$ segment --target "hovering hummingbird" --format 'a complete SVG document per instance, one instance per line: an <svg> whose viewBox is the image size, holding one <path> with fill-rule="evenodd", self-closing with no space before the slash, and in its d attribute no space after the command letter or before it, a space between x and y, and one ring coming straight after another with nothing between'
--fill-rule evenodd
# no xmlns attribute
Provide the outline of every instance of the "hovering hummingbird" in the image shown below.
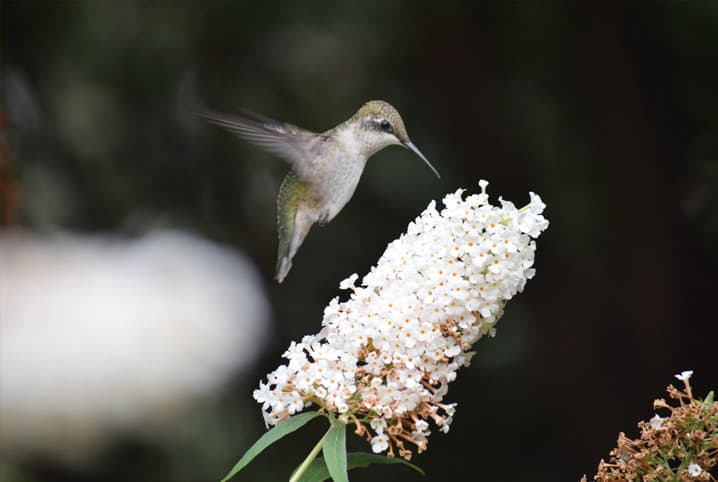
<svg viewBox="0 0 718 482"><path fill-rule="evenodd" d="M288 124L265 118L254 119L209 112L199 114L209 121L261 147L288 162L292 169L283 180L277 197L278 255L275 277L280 284L285 279L292 265L292 260L314 223L324 224L332 220L352 198L369 157L390 145L401 145L411 150L423 160L439 178L438 172L410 140L401 117L395 108L385 101L375 100L366 103L348 120L323 133L316 133Z"/></svg>

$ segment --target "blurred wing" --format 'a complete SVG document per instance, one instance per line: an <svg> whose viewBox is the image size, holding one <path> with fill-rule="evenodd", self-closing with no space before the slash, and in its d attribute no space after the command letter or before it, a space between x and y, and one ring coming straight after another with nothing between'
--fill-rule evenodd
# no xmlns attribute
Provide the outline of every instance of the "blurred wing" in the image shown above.
<svg viewBox="0 0 718 482"><path fill-rule="evenodd" d="M316 134L293 125L279 122L266 118L253 119L239 116L229 116L213 112L201 112L200 115L210 122L235 134L258 146L290 163L293 168L300 178L307 179L314 168L318 156L315 150L318 139Z"/></svg>

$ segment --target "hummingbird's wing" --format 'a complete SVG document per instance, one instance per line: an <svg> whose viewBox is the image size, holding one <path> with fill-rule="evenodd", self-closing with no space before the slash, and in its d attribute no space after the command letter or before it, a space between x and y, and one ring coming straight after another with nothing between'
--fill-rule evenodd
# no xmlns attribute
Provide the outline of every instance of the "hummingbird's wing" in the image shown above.
<svg viewBox="0 0 718 482"><path fill-rule="evenodd" d="M280 122L267 118L259 118L255 119L239 116L231 116L209 111L198 114L210 122L239 136L288 162L300 178L306 180L311 179L311 173L315 171L318 157L316 150L321 137L317 134L290 124Z"/></svg>

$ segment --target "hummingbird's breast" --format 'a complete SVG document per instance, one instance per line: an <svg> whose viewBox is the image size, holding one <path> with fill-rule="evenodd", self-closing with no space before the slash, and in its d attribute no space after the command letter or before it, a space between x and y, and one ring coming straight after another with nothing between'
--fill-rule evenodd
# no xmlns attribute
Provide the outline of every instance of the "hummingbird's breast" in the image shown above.
<svg viewBox="0 0 718 482"><path fill-rule="evenodd" d="M319 219L324 222L331 221L351 199L356 189L366 164L366 157L340 150L333 154L334 159L328 162L320 175L322 179L318 181L320 198L319 203Z"/></svg>

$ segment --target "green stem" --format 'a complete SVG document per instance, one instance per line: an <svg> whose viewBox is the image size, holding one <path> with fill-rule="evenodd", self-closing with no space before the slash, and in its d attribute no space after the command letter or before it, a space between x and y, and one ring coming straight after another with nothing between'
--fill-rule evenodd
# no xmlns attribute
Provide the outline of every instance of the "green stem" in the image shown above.
<svg viewBox="0 0 718 482"><path fill-rule="evenodd" d="M329 432L329 429L324 435L318 442L311 451L302 463L290 477L289 482L297 482L301 477L322 449L326 438Z"/></svg>

